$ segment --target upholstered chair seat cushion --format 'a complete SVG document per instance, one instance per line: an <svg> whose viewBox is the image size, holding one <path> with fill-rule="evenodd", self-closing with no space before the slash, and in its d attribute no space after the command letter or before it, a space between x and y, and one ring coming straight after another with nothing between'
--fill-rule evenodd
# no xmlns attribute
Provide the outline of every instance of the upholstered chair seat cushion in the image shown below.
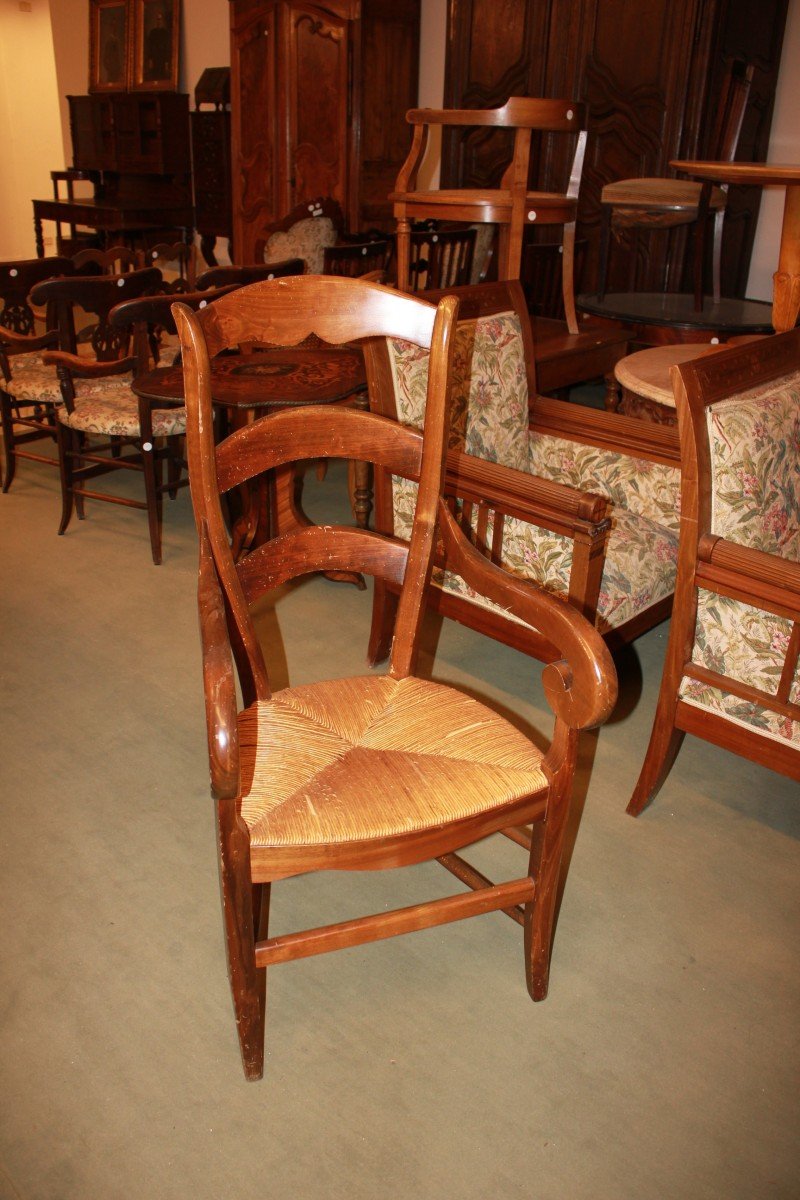
<svg viewBox="0 0 800 1200"><path fill-rule="evenodd" d="M678 469L565 439L529 433L527 379L519 318L511 312L459 323L455 344L450 445L474 455L524 472L609 497L614 505L598 604L598 627L603 631L619 626L671 595L675 585L679 523L679 474ZM566 597L572 560L572 542L563 536L510 517L504 523L500 562L509 570ZM427 380L427 356L409 343L394 342L390 350L399 420L421 428ZM409 537L417 491L414 483L395 477L392 482L395 534ZM439 572L433 582L482 606L493 609L492 603L472 592L460 577ZM492 519L485 540L491 545Z"/></svg>
<svg viewBox="0 0 800 1200"><path fill-rule="evenodd" d="M60 405L63 401L58 377L54 366L40 362L19 367L14 366L11 380L2 385L6 393L19 402L51 404ZM130 391L132 375L128 373L124 375L106 377L101 380L75 379L76 397L87 397L113 390Z"/></svg>
<svg viewBox="0 0 800 1200"><path fill-rule="evenodd" d="M111 436L137 437L140 433L138 400L134 393L129 389L120 389L119 395L107 396L98 391L94 394L77 400L74 411L70 413L63 407L59 409L59 420L69 427L84 433ZM152 410L153 437L171 436L185 432L186 412L184 407Z"/></svg>
<svg viewBox="0 0 800 1200"><path fill-rule="evenodd" d="M443 685L408 677L373 676L323 682L284 690L244 711L238 719L243 793L241 813L250 830L251 854L274 847L341 843L389 837L472 816L497 806L499 795L511 802L547 787L541 753L507 721L472 698ZM394 803L400 789L403 805Z"/></svg>

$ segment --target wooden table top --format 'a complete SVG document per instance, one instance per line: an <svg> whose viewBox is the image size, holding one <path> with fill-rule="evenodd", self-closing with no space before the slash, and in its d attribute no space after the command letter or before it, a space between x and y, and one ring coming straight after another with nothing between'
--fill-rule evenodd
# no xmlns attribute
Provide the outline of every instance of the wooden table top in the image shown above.
<svg viewBox="0 0 800 1200"><path fill-rule="evenodd" d="M706 161L704 160L672 160L670 164L675 169L710 180L745 185L788 185L800 183L800 165L793 164Z"/></svg>
<svg viewBox="0 0 800 1200"><path fill-rule="evenodd" d="M256 409L275 409L306 404L328 404L343 400L366 387L366 380L363 355L360 349L348 347L324 347L277 348L238 355L221 355L213 359L211 365L212 401L227 408ZM135 393L154 401L169 402L182 401L184 396L183 369L178 366L157 368L136 380L132 386Z"/></svg>

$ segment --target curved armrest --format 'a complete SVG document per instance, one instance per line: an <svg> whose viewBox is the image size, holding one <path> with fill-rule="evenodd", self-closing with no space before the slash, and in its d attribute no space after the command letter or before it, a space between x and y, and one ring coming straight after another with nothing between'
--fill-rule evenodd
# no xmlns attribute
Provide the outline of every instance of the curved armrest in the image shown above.
<svg viewBox="0 0 800 1200"><path fill-rule="evenodd" d="M216 798L236 798L241 793L236 692L231 648L225 615L224 601L217 577L206 529L204 524L200 532L200 556L198 590L198 602L203 668L207 736L212 792Z"/></svg>
<svg viewBox="0 0 800 1200"><path fill-rule="evenodd" d="M58 345L58 330L52 330L40 335L27 335L19 334L0 326L0 347L7 355L12 356L17 354L28 353Z"/></svg>
<svg viewBox="0 0 800 1200"><path fill-rule="evenodd" d="M445 504L440 503L440 531L446 550L448 566L458 572L470 587L537 629L557 650L564 660L551 663L544 668L543 679L547 699L556 716L573 729L589 728L603 722L612 710L617 696L617 676L611 656L600 634L584 617L568 604L531 583L515 577L486 560L466 539Z"/></svg>
<svg viewBox="0 0 800 1200"><path fill-rule="evenodd" d="M63 351L47 351L43 357L44 361L57 367L66 368L72 376L86 378L101 378L129 373L135 370L138 360L132 356L117 360L104 362L83 359L76 355Z"/></svg>

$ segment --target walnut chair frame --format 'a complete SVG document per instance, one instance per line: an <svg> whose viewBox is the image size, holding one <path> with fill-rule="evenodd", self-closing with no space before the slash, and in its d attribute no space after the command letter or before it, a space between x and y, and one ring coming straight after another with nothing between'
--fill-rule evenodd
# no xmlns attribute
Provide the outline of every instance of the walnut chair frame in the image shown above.
<svg viewBox="0 0 800 1200"><path fill-rule="evenodd" d="M379 285L346 278L305 276L252 285L195 314L175 304L185 369L191 489L200 544L199 601L209 757L218 822L220 867L229 971L245 1075L256 1080L263 1073L266 967L283 962L502 909L524 925L526 977L533 999L546 996L556 886L576 753L577 729L602 721L613 703L616 686L613 665L599 636L576 612L482 560L461 534L441 499L446 437L446 406L457 301L447 297L436 307ZM400 765L415 744L414 721L455 739L469 736L447 717L449 704L471 703L462 694L415 678L418 638L436 538L444 538L465 577L547 631L566 659L544 669L545 689L556 715L553 743L541 759L541 781L498 789L496 733L512 727L480 704L472 711L481 767L459 760L447 783L430 776L435 749L416 759L419 776L387 774L354 737L325 777L328 800L307 793L319 764L321 719L304 720L327 694L335 710L350 723L356 697L381 689L415 691L414 717L401 716L387 760ZM214 445L210 389L210 357L243 340L294 345L312 334L330 344L400 335L430 349L429 403L424 435L369 413L320 407L271 414ZM266 665L249 610L259 596L296 576L320 569L360 570L403 586L389 674L271 692ZM527 875L496 886L473 870L467 893L296 933L266 936L270 888L274 881L303 872L394 868L435 858L459 875L461 847L489 834L530 820L536 827ZM312 525L297 506L292 463L331 455L376 462L419 481L419 503L410 545L354 527ZM268 470L277 472L278 533L237 563L233 560L219 495ZM278 712L301 706L285 728ZM274 726L269 736L253 734L264 721ZM236 672L245 708L237 713ZM476 777L488 790L476 804ZM364 745L376 730L367 720Z"/></svg>
<svg viewBox="0 0 800 1200"><path fill-rule="evenodd" d="M15 476L17 460L22 459L57 466L57 459L23 448L31 442L56 438L54 404L46 400L38 393L27 398L16 394L18 389L12 383L15 372L24 372L26 365L40 365L42 351L60 346L75 351L74 329L70 329L67 343L60 342L59 321L55 304L45 305L44 332L36 333L36 316L29 296L36 285L48 279L75 275L74 260L63 255L45 258L0 262L0 299L4 303L0 315L0 420L2 424L5 466L2 491L7 492Z"/></svg>
<svg viewBox="0 0 800 1200"><path fill-rule="evenodd" d="M409 289L411 260L409 236L413 219L427 218L497 224L500 232L496 274L500 280L519 278L525 228L556 224L563 227L562 281L565 313L570 334L579 330L575 306L574 283L575 240L578 198L586 144L586 106L569 100L511 97L502 108L454 110L415 109L408 111L406 120L413 126L412 146L389 196L397 223L397 282L402 291ZM514 131L513 155L498 188L417 190L417 177L425 156L431 127L507 128ZM529 191L532 132L575 135L576 145L564 193Z"/></svg>
<svg viewBox="0 0 800 1200"><path fill-rule="evenodd" d="M83 519L85 498L147 510L152 557L157 565L161 560L161 500L166 490L172 498L187 481L181 480L182 460L179 445L184 423L181 409L167 414L135 396L129 387L134 376L149 368L148 338L141 338L132 352L133 326L113 319L113 309L125 299L135 300L157 291L163 282L158 268L145 268L122 275L47 281L34 291L33 300L46 298L58 303L67 320L74 305L98 317L91 333L94 361L61 350L45 352L45 361L57 367L63 403L56 414L63 511L57 533L64 534L76 507L79 519ZM136 471L143 475L145 496L143 500L89 488L89 481L117 470ZM84 421L85 405L100 400L108 402L101 422ZM162 462L168 462L168 482L162 483Z"/></svg>
<svg viewBox="0 0 800 1200"><path fill-rule="evenodd" d="M757 388L763 392L792 379L788 408L794 415L794 426L775 439L777 453L794 455L793 477L794 495L777 515L793 525L793 556L800 556L800 421L797 406L800 399L800 329L720 351L716 354L671 368L681 441L682 473L680 553L673 614L656 714L644 763L627 811L636 817L657 793L672 768L686 732L799 780L800 773L800 560L738 541L748 533L747 523L737 531L737 541L716 531L713 510L714 455L709 434L710 408ZM723 646L717 643L709 665L699 640L704 623L699 614L700 593L735 605L727 646L742 636L744 608L777 619L783 627L761 642L763 679L741 678L742 671L732 671ZM765 480L752 479L752 508L755 513ZM710 704L703 697L716 694L724 700ZM783 729L777 736L772 723Z"/></svg>

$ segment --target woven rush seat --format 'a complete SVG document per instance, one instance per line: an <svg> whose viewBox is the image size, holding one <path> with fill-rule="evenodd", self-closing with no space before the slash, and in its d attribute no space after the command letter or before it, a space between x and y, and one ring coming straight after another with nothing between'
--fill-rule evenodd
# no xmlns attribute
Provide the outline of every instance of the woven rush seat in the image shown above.
<svg viewBox="0 0 800 1200"><path fill-rule="evenodd" d="M496 808L500 794L509 802L547 787L541 754L519 730L474 699L447 687L412 677L401 679L381 676L329 681L284 690L247 708L238 718L243 794L241 813L250 831L251 852L257 861L258 851L290 846L355 842L409 833Z"/></svg>
<svg viewBox="0 0 800 1200"><path fill-rule="evenodd" d="M82 399L79 390L76 399L76 407L71 413L62 408L59 412L59 421L71 428L85 433L112 436L138 437L140 432L138 399L128 386L127 390L120 389L119 395L107 400L100 395L89 395ZM152 431L154 437L164 437L184 433L186 424L186 411L184 407L152 409Z"/></svg>

